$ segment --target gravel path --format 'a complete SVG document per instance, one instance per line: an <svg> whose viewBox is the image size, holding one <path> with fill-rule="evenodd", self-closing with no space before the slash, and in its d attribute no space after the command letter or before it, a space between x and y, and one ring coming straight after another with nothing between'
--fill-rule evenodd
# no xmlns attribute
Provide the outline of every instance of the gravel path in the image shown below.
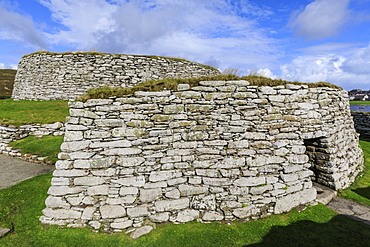
<svg viewBox="0 0 370 247"><path fill-rule="evenodd" d="M0 189L6 188L14 185L19 182L33 177L39 175L55 170L55 165L42 165L29 162L18 159L0 154Z"/></svg>

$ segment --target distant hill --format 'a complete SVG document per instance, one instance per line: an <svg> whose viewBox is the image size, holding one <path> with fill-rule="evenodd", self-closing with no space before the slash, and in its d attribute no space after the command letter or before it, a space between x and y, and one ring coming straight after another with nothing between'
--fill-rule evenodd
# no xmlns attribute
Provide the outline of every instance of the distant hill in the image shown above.
<svg viewBox="0 0 370 247"><path fill-rule="evenodd" d="M13 86L17 70L7 69L0 69L0 99L6 98L10 98L12 94Z"/></svg>

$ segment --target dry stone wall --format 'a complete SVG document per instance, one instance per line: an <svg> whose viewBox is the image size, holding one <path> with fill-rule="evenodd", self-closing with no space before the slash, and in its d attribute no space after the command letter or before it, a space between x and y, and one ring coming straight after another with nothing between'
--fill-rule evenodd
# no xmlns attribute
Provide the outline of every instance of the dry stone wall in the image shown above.
<svg viewBox="0 0 370 247"><path fill-rule="evenodd" d="M73 99L85 93L91 88L95 88L104 86L121 87L130 87L144 81L167 78L185 78L219 74L219 71L199 64L186 61L178 61L167 58L154 58L142 56L117 55L113 54L103 54L75 53L67 54L35 53L22 58L18 66L12 97L16 100L64 100Z"/></svg>
<svg viewBox="0 0 370 247"><path fill-rule="evenodd" d="M27 154L22 155L19 149L16 149L9 146L8 145L9 142L20 140L27 137L31 135L32 136L41 137L46 135L63 136L65 132L64 123L56 122L51 124L42 124L44 125L36 124L31 124L19 126L5 125L0 125L0 153L6 155L18 157L29 161L38 162L42 162L45 157L37 157L37 155L33 155Z"/></svg>
<svg viewBox="0 0 370 247"><path fill-rule="evenodd" d="M366 138L370 138L370 115L369 113L361 112L352 112L351 114L353 118L354 122L354 126L356 130L360 135L361 137Z"/></svg>
<svg viewBox="0 0 370 247"><path fill-rule="evenodd" d="M138 92L131 96L107 99L93 99L86 102L70 101L70 116L67 122L65 137L50 187L41 219L43 223L79 227L90 226L95 229L103 229L109 231L134 231L134 237L137 231L150 231L152 223L171 222L238 220L261 217L269 214L286 212L296 206L314 201L316 197L316 190L312 186L312 179L335 189L347 188L362 168L362 152L358 145L358 135L355 131L349 109L347 91L328 88L309 88L303 85L291 85L268 87L249 86L248 81L204 81L197 87L191 88L186 84L178 85L178 91Z"/></svg>

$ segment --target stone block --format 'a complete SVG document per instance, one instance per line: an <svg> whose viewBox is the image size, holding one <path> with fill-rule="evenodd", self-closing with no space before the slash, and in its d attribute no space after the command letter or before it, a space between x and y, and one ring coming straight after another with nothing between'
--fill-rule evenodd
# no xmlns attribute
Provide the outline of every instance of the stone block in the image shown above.
<svg viewBox="0 0 370 247"><path fill-rule="evenodd" d="M140 187L144 186L145 182L145 177L143 176L133 176L135 177L130 177L118 179L116 182L122 185L127 186L131 186Z"/></svg>
<svg viewBox="0 0 370 247"><path fill-rule="evenodd" d="M80 219L82 214L82 212L77 211L70 209L57 209L45 208L42 212L45 217L47 217L55 219Z"/></svg>
<svg viewBox="0 0 370 247"><path fill-rule="evenodd" d="M299 192L282 197L278 199L277 199L274 210L274 213L277 214L290 211L293 208L302 204L305 204L313 201L316 199L317 193L315 188L311 188L309 189L303 190Z"/></svg>
<svg viewBox="0 0 370 247"><path fill-rule="evenodd" d="M172 211L184 209L189 207L189 204L190 202L188 198L180 198L182 199L173 200L169 200L157 201L153 204L155 204L155 209L157 212Z"/></svg>
<svg viewBox="0 0 370 247"><path fill-rule="evenodd" d="M239 187L248 186L255 186L262 185L266 183L266 178L264 177L243 177L245 178L240 178L235 180L233 184L236 186L241 186Z"/></svg>
<svg viewBox="0 0 370 247"><path fill-rule="evenodd" d="M165 181L174 178L181 177L183 172L174 170L169 170L167 171L159 171L151 172L149 177L149 181L152 182Z"/></svg>
<svg viewBox="0 0 370 247"><path fill-rule="evenodd" d="M100 185L104 183L105 183L105 179L104 179L100 177L79 177L74 179L74 184L77 185L89 186Z"/></svg>
<svg viewBox="0 0 370 247"><path fill-rule="evenodd" d="M47 193L50 195L55 196L68 195L73 194L77 194L85 190L83 187L78 187L60 186L50 186Z"/></svg>
<svg viewBox="0 0 370 247"><path fill-rule="evenodd" d="M126 211L125 208L119 205L104 205L99 208L101 215L102 218L105 219L111 219L120 218L126 215Z"/></svg>
<svg viewBox="0 0 370 247"><path fill-rule="evenodd" d="M149 215L148 207L144 205L142 206L138 206L131 208L127 208L127 214L130 218L134 218L138 217L147 216Z"/></svg>
<svg viewBox="0 0 370 247"><path fill-rule="evenodd" d="M142 153L142 150L138 148L112 148L114 149L109 149L102 152L101 153L101 154L109 156L116 155L123 155L121 156L130 155L134 155Z"/></svg>
<svg viewBox="0 0 370 247"><path fill-rule="evenodd" d="M203 178L203 182L205 185L218 186L227 186L232 184L232 181L228 178L211 178L205 177Z"/></svg>
<svg viewBox="0 0 370 247"><path fill-rule="evenodd" d="M169 220L170 214L169 212L163 212L165 213L160 213L152 215L149 216L149 219L153 222L158 223L167 222Z"/></svg>
<svg viewBox="0 0 370 247"><path fill-rule="evenodd" d="M125 219L124 221L116 222L111 223L111 227L115 229L125 229L131 227L133 225L133 221L126 218Z"/></svg>
<svg viewBox="0 0 370 247"><path fill-rule="evenodd" d="M199 218L199 211L190 209L186 209L188 210L180 211L177 216L176 221L179 222L183 223L192 221Z"/></svg>
<svg viewBox="0 0 370 247"><path fill-rule="evenodd" d="M98 195L108 195L109 191L109 185L100 185L98 186L94 186L87 188L87 194L91 196Z"/></svg>
<svg viewBox="0 0 370 247"><path fill-rule="evenodd" d="M140 195L139 197L142 202L151 202L159 198L162 194L162 189L160 188L156 188L152 189L140 189Z"/></svg>
<svg viewBox="0 0 370 247"><path fill-rule="evenodd" d="M213 211L209 212L207 212L203 215L202 219L205 221L219 221L224 219L224 216L220 213Z"/></svg>
<svg viewBox="0 0 370 247"><path fill-rule="evenodd" d="M250 205L240 208L234 209L232 212L236 217L241 219L256 215L259 213L259 209L254 205Z"/></svg>
<svg viewBox="0 0 370 247"><path fill-rule="evenodd" d="M153 227L148 225L147 225L145 226L144 226L135 230L135 231L131 233L130 237L133 239L136 239L146 234L150 233L153 229Z"/></svg>
<svg viewBox="0 0 370 247"><path fill-rule="evenodd" d="M131 157L127 158L123 157L118 157L116 163L120 166L127 167L138 166L145 162L145 159L141 157Z"/></svg>
<svg viewBox="0 0 370 247"><path fill-rule="evenodd" d="M208 188L206 187L197 186L193 186L181 184L181 185L178 186L179 191L181 196L190 196L199 194L203 194L208 192Z"/></svg>

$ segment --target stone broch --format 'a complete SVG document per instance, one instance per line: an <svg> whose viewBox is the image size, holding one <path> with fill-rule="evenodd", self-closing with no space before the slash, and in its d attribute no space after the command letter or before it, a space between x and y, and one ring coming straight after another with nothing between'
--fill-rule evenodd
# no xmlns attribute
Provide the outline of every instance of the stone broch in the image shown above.
<svg viewBox="0 0 370 247"><path fill-rule="evenodd" d="M86 93L89 89L106 86L117 87L132 87L142 82L167 78L185 78L219 74L220 72L216 69L199 64L179 59L174 59L162 57L135 56L131 55L87 53L77 53L57 54L45 52L38 52L23 57L18 66L12 96L14 100L64 100L73 99Z"/></svg>
<svg viewBox="0 0 370 247"><path fill-rule="evenodd" d="M316 197L316 191L312 186L312 180L335 189L343 189L349 186L362 169L362 152L358 145L358 135L355 131L349 109L348 96L344 90L327 88L309 88L303 85L287 85L271 87L250 86L247 81L200 82L200 86L191 88L187 85L178 85L178 91L148 92L137 92L133 95L119 98L89 100L85 103L77 101L69 101L70 115L66 124L66 133L49 191L41 221L46 224L66 225L70 227L90 227L113 232L127 230L135 238L152 230L155 223L172 222L181 223L196 220L205 222L225 220L251 219L288 211L296 206L314 201Z"/></svg>

